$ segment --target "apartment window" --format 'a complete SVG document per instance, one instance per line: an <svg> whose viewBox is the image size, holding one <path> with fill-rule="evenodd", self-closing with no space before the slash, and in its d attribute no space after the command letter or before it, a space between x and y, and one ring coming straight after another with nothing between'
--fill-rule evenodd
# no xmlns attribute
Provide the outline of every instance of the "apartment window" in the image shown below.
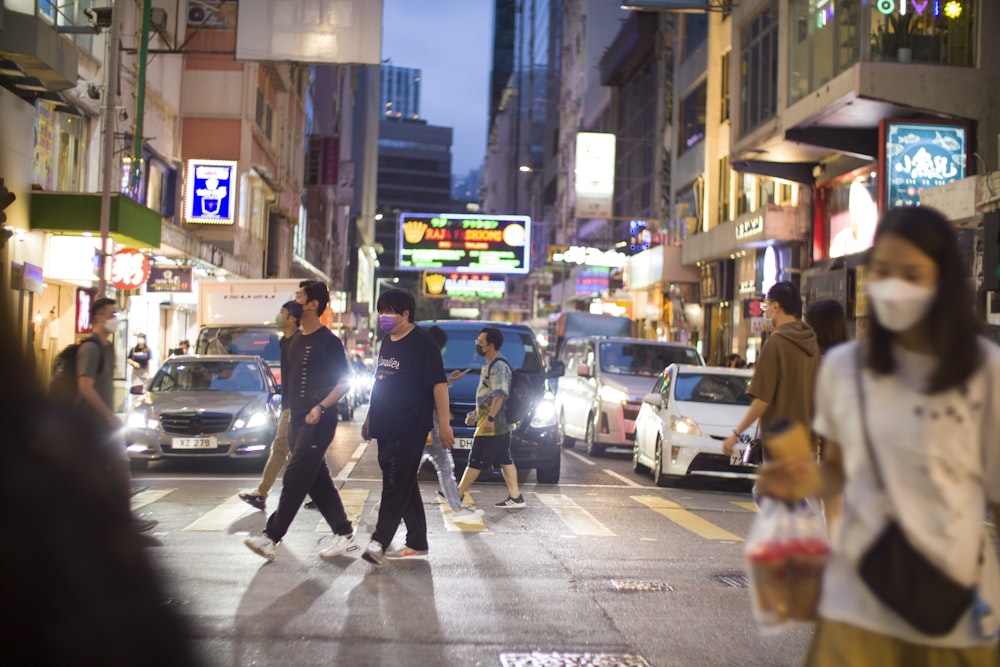
<svg viewBox="0 0 1000 667"><path fill-rule="evenodd" d="M737 217L757 209L755 198L756 193L756 178L750 174L744 173L740 173L737 177L738 190L737 195L735 216Z"/></svg>
<svg viewBox="0 0 1000 667"><path fill-rule="evenodd" d="M724 157L719 160L718 167L718 177L719 185L717 205L717 209L718 217L717 224L723 223L731 219L731 201L732 173L728 159L728 157Z"/></svg>
<svg viewBox="0 0 1000 667"><path fill-rule="evenodd" d="M269 140L273 140L272 133L272 107L267 104L265 114L264 130L265 134Z"/></svg>
<svg viewBox="0 0 1000 667"><path fill-rule="evenodd" d="M707 14L688 14L684 16L684 30L682 60L686 60L691 57L700 46L707 40L708 32L708 21Z"/></svg>
<svg viewBox="0 0 1000 667"><path fill-rule="evenodd" d="M778 3L774 2L758 14L745 25L741 34L741 79L740 94L741 98L740 121L741 135L745 134L773 117L776 111L777 97L778 53Z"/></svg>
<svg viewBox="0 0 1000 667"><path fill-rule="evenodd" d="M263 128L264 122L264 95L262 90L258 89L256 92L255 113L255 122L259 127Z"/></svg>
<svg viewBox="0 0 1000 667"><path fill-rule="evenodd" d="M720 121L725 122L730 120L730 79L731 57L731 51L727 51L722 57L721 63L720 82L720 99L721 103L720 116Z"/></svg>
<svg viewBox="0 0 1000 667"><path fill-rule="evenodd" d="M679 127L680 137L678 154L682 154L696 145L705 138L705 121L707 84L703 82L682 100L680 111Z"/></svg>

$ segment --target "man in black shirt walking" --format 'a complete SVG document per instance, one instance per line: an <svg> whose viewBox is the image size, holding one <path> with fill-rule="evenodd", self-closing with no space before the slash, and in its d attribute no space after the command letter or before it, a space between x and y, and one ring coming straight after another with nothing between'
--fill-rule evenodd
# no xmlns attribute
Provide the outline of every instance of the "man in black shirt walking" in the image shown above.
<svg viewBox="0 0 1000 667"><path fill-rule="evenodd" d="M379 464L382 471L383 487L377 523L370 543L362 557L373 564L381 565L383 558L424 558L428 552L426 519L417 479L418 469L432 424L432 411L437 410L441 444L448 450L455 444L450 421L447 380L440 351L430 334L415 326L415 299L408 291L392 288L381 294L376 305L380 329L387 334L380 349L368 415L362 429L362 437L377 439ZM402 518L407 531L405 547L387 551Z"/></svg>
<svg viewBox="0 0 1000 667"><path fill-rule="evenodd" d="M329 303L329 293L325 285L317 281L302 281L295 296L302 309L300 333L288 342L286 375L283 379L283 396L287 398L290 415L290 457L287 463L277 510L269 516L263 534L245 539L246 546L268 560L274 560L276 545L284 537L307 493L333 531L334 537L330 545L319 553L321 557L333 557L358 549L351 523L325 463L324 456L333 439L337 423L336 405L350 388L350 373L343 344L330 330L322 326L319 318Z"/></svg>

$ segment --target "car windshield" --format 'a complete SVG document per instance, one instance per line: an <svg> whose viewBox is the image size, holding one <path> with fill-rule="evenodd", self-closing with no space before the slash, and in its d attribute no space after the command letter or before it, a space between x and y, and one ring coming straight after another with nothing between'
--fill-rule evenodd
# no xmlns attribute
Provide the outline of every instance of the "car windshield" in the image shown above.
<svg viewBox="0 0 1000 667"><path fill-rule="evenodd" d="M446 330L448 337L443 353L444 366L447 371L467 368L477 370L481 368L484 358L477 355L475 351L475 342L480 330L469 329L463 330ZM511 331L504 331L504 340L500 352L510 363L513 368L522 368L533 371L542 371L541 362L533 341L533 334L529 332Z"/></svg>
<svg viewBox="0 0 1000 667"><path fill-rule="evenodd" d="M219 354L252 355L258 356L274 367L280 363L280 332L276 327L258 326L242 326L240 327L206 327L200 330L194 353L215 355Z"/></svg>
<svg viewBox="0 0 1000 667"><path fill-rule="evenodd" d="M152 392L203 391L236 392L264 392L264 379L260 369L255 362L241 361L188 361L169 362L164 364L155 377L151 386Z"/></svg>
<svg viewBox="0 0 1000 667"><path fill-rule="evenodd" d="M676 401L733 405L750 405L752 401L751 397L746 393L750 380L750 376L704 373L680 373L674 384L674 396Z"/></svg>
<svg viewBox="0 0 1000 667"><path fill-rule="evenodd" d="M696 351L691 348L643 343L606 342L600 344L599 349L601 370L607 373L641 376L656 376L667 366L675 363L680 364L701 365L701 361Z"/></svg>

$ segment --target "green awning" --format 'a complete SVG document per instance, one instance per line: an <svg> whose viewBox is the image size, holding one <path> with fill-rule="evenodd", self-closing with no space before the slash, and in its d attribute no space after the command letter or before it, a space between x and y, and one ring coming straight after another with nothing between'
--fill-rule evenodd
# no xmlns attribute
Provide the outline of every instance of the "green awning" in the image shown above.
<svg viewBox="0 0 1000 667"><path fill-rule="evenodd" d="M67 193L35 191L30 194L30 225L32 229L60 233L80 235L86 232L99 237L100 229L101 193ZM161 244L161 214L119 194L112 194L111 201L109 233L115 241L130 247L141 248L157 248Z"/></svg>

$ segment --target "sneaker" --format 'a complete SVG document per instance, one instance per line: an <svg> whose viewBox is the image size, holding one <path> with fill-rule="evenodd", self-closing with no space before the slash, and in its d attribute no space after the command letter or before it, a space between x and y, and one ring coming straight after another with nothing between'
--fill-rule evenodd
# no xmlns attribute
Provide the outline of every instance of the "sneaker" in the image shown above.
<svg viewBox="0 0 1000 667"><path fill-rule="evenodd" d="M525 502L523 498L523 495L519 495L516 499L509 496L506 500L495 504L496 507L501 508L521 508L525 506Z"/></svg>
<svg viewBox="0 0 1000 667"><path fill-rule="evenodd" d="M394 560L403 559L417 559L426 558L428 554L428 550L419 550L406 546L396 549L392 549L385 552L385 558Z"/></svg>
<svg viewBox="0 0 1000 667"><path fill-rule="evenodd" d="M377 566L381 566L385 555L383 547L379 542L372 540L369 544L362 556L363 559Z"/></svg>
<svg viewBox="0 0 1000 667"><path fill-rule="evenodd" d="M354 533L347 535L335 535L330 545L318 553L321 558L330 558L356 551L359 549Z"/></svg>
<svg viewBox="0 0 1000 667"><path fill-rule="evenodd" d="M265 497L253 491L244 490L238 493L238 497L245 502L258 510L264 511L266 507Z"/></svg>
<svg viewBox="0 0 1000 667"><path fill-rule="evenodd" d="M156 520L133 517L132 521L132 525L135 531L141 533L149 531L158 525L158 521Z"/></svg>
<svg viewBox="0 0 1000 667"><path fill-rule="evenodd" d="M460 509L453 511L450 516L452 521L456 523L471 523L480 521L484 513L482 510L464 507Z"/></svg>
<svg viewBox="0 0 1000 667"><path fill-rule="evenodd" d="M269 561L274 561L275 557L276 543L263 534L259 536L252 536L245 539L244 544L252 551Z"/></svg>
<svg viewBox="0 0 1000 667"><path fill-rule="evenodd" d="M303 505L304 509L317 509L316 503L312 500L309 500Z"/></svg>

